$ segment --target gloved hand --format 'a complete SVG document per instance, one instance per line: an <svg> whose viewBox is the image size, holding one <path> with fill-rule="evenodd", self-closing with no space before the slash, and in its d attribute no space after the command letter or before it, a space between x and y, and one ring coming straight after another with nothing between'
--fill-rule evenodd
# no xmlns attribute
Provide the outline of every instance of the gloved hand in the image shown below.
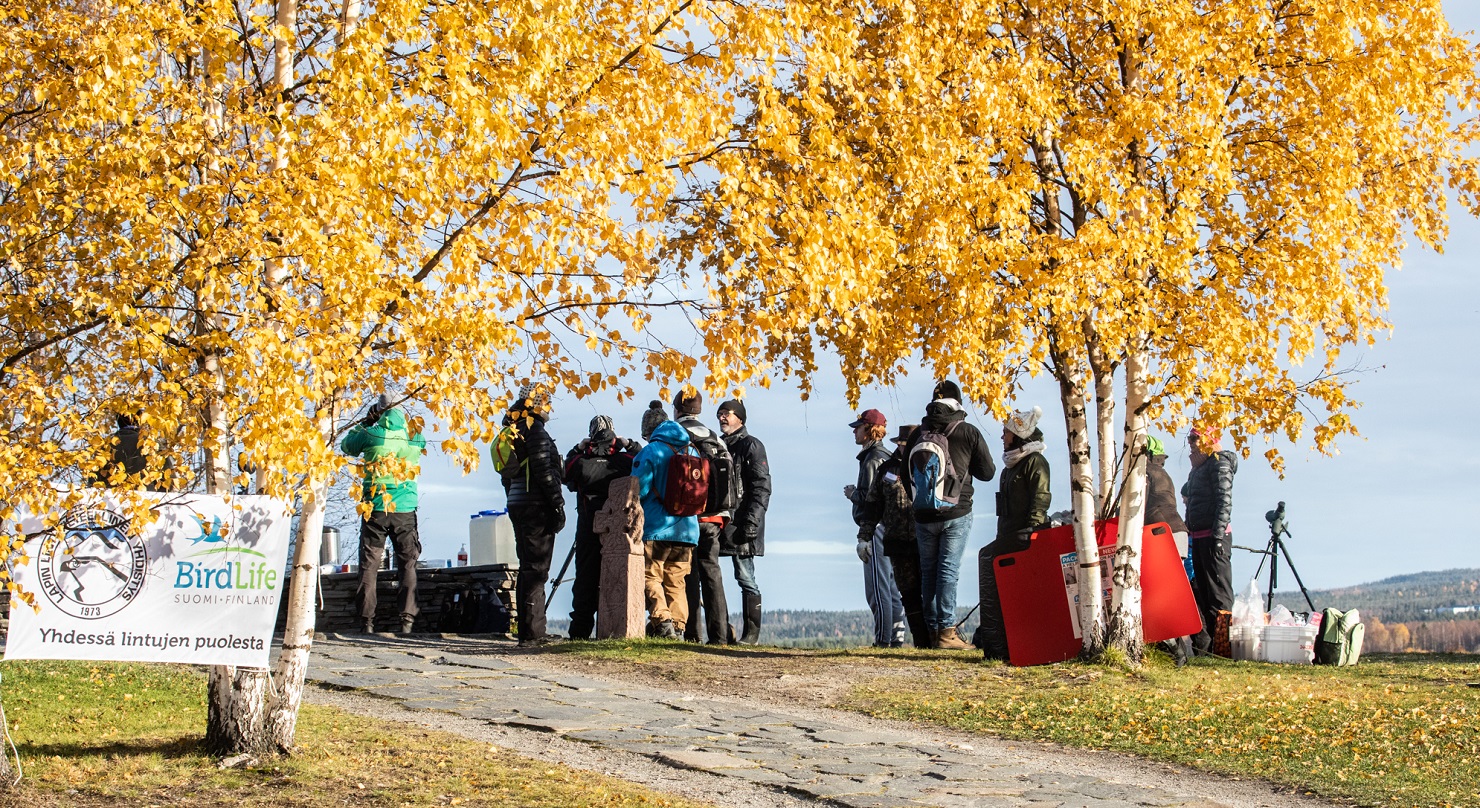
<svg viewBox="0 0 1480 808"><path fill-rule="evenodd" d="M743 529L741 533L742 543L749 543L754 541L759 538L759 525L747 524Z"/></svg>
<svg viewBox="0 0 1480 808"><path fill-rule="evenodd" d="M856 550L860 560L866 563L870 561L872 550L872 544L870 541L858 540Z"/></svg>

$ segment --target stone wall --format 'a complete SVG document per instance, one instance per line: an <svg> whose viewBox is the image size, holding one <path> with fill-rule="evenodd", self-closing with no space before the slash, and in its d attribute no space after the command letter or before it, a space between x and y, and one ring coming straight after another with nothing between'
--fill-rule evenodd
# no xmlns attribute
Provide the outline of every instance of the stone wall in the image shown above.
<svg viewBox="0 0 1480 808"><path fill-rule="evenodd" d="M512 627L504 623L490 624L489 615L476 616L464 601L471 596L476 604L487 595L495 596L512 619L515 615L513 591L517 571L501 565L418 569L417 596L419 611L413 630L417 632L478 633L509 634ZM320 592L316 626L317 631L350 633L360 631L360 622L355 597L359 580L359 572L324 574L320 576ZM399 624L397 571L381 570L378 574L376 628L381 631L395 631ZM283 631L286 608L280 612L277 629Z"/></svg>
<svg viewBox="0 0 1480 808"><path fill-rule="evenodd" d="M477 609L464 604L463 599L472 594L477 604L485 594L495 597L507 611L511 622L515 618L514 585L517 572L504 565L425 569L418 570L418 603L420 610L413 628L418 632L511 634L513 627L500 621L491 624L490 615L476 615ZM356 632L361 627L355 600L359 573L322 574L316 628L323 632ZM394 631L399 625L396 571L381 570L378 579L376 628L382 631ZM8 626L10 592L0 587L0 638ZM285 599L279 613L276 631L282 633L286 616ZM453 608L443 610L448 601L453 601Z"/></svg>

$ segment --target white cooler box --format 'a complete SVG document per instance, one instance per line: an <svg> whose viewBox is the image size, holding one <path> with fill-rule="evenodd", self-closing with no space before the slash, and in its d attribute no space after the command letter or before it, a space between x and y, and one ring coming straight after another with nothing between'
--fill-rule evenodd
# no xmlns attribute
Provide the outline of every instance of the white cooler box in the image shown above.
<svg viewBox="0 0 1480 808"><path fill-rule="evenodd" d="M1312 664L1314 657L1314 648L1319 626L1290 626L1270 625L1263 627L1259 651L1260 658L1265 662L1285 664Z"/></svg>

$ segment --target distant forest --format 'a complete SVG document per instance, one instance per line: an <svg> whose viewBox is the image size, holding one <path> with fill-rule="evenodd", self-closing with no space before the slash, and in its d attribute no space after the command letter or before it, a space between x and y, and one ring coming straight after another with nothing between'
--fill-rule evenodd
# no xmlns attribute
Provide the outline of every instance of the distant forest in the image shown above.
<svg viewBox="0 0 1480 808"><path fill-rule="evenodd" d="M1459 569L1398 576L1369 584L1326 590L1310 590L1316 608L1358 609L1365 624L1364 652L1397 652L1412 651L1480 653L1480 569ZM802 648L854 648L872 645L872 617L869 611L766 610L760 640L767 645ZM1276 592L1275 603L1281 603L1294 612L1309 611L1300 592ZM967 618L959 631L969 641L979 621L968 605L957 613ZM551 619L551 629L564 631L565 620ZM742 621L740 615L731 614L731 622L738 626Z"/></svg>
<svg viewBox="0 0 1480 808"><path fill-rule="evenodd" d="M1344 611L1358 608L1367 627L1363 651L1384 652L1420 651L1480 653L1480 569L1457 569L1397 576L1366 584L1327 590L1310 590L1316 609L1334 608ZM1309 610L1299 590L1275 592L1275 601L1294 611Z"/></svg>

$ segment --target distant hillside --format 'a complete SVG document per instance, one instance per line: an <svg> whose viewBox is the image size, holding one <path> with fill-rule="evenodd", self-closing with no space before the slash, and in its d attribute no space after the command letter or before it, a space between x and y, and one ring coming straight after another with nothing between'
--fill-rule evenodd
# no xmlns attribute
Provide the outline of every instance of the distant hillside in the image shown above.
<svg viewBox="0 0 1480 808"><path fill-rule="evenodd" d="M1318 609L1333 607L1343 610L1360 609L1364 617L1377 617L1386 622L1412 622L1454 620L1470 620L1480 617L1480 569L1455 569L1397 576L1371 583L1326 590L1310 590L1311 597ZM1275 601L1294 611L1305 611L1307 607L1300 591L1276 591ZM1291 578L1286 570L1281 570L1283 582L1288 583Z"/></svg>

